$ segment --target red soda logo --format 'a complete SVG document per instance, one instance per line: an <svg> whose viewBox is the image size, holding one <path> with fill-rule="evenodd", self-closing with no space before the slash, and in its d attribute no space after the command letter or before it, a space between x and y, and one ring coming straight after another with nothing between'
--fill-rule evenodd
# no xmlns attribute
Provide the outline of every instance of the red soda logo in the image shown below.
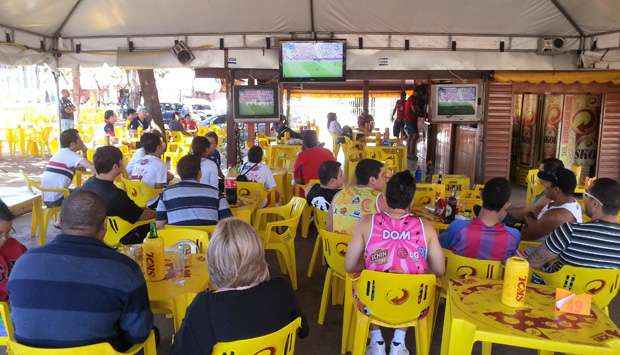
<svg viewBox="0 0 620 355"><path fill-rule="evenodd" d="M517 288L516 299L518 302L522 302L524 300L526 288L526 284L527 278L525 277L519 277L517 284Z"/></svg>

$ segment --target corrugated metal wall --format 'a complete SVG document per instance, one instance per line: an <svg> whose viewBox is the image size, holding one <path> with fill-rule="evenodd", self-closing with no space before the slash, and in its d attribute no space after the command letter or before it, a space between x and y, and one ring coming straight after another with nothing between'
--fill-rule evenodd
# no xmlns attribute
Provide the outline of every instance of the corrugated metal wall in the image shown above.
<svg viewBox="0 0 620 355"><path fill-rule="evenodd" d="M490 82L488 85L486 105L487 109L486 121L484 128L483 168L482 169L484 182L493 177L502 177L509 178L512 126L512 115L513 105L512 84L508 83L496 83Z"/></svg>
<svg viewBox="0 0 620 355"><path fill-rule="evenodd" d="M599 137L599 144L597 177L606 177L620 180L620 93L604 94L603 112Z"/></svg>

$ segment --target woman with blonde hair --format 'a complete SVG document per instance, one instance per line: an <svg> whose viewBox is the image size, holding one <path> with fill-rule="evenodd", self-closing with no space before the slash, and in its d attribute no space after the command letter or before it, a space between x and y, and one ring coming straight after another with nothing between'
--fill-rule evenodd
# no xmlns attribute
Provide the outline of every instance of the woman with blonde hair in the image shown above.
<svg viewBox="0 0 620 355"><path fill-rule="evenodd" d="M302 316L302 326L298 334L302 339L308 335L309 328L306 320L301 311L291 287L287 280L279 277L271 279L261 240L250 225L238 219L230 218L219 222L209 244L207 260L212 289L198 294L190 306L180 329L175 336L171 354L210 354L215 343L258 337L277 331L298 317Z"/></svg>

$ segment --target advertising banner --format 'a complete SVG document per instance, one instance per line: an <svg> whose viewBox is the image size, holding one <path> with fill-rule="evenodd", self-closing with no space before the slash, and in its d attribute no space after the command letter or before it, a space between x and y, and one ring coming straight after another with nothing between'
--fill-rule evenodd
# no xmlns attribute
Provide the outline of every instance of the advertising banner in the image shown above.
<svg viewBox="0 0 620 355"><path fill-rule="evenodd" d="M543 149L542 159L551 158L555 158L557 153L557 149L559 134L559 124L561 120L564 97L563 95L545 95L543 114L544 129L543 134Z"/></svg>
<svg viewBox="0 0 620 355"><path fill-rule="evenodd" d="M519 156L519 164L530 167L534 164L536 128L538 113L538 95L534 94L525 94L523 98L521 129Z"/></svg>
<svg viewBox="0 0 620 355"><path fill-rule="evenodd" d="M559 157L568 168L575 164L582 166L582 177L588 175L592 168L596 163L596 157L598 141L598 129L601 106L601 99L599 95L565 95L564 104L564 111L562 117L562 127Z"/></svg>

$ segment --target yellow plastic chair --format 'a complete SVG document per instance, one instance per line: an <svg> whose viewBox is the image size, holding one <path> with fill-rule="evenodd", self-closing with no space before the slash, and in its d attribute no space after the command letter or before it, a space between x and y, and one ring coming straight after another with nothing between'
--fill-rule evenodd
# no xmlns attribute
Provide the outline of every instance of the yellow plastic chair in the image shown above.
<svg viewBox="0 0 620 355"><path fill-rule="evenodd" d="M582 166L577 164L573 164L571 167L571 171L575 174L577 183L577 185L579 185L581 184Z"/></svg>
<svg viewBox="0 0 620 355"><path fill-rule="evenodd" d="M256 209L269 206L273 206L276 201L276 190L274 189L267 190L262 183L252 182L245 182L237 181L237 197L249 201L255 201Z"/></svg>
<svg viewBox="0 0 620 355"><path fill-rule="evenodd" d="M436 199L437 195L435 191L418 191L417 188L414 195L413 206L414 207L422 207L430 205L434 206Z"/></svg>
<svg viewBox="0 0 620 355"><path fill-rule="evenodd" d="M307 274L308 278L311 278L314 272L315 267L316 263L318 257L321 252L321 248L322 238L318 234L314 244L313 250L308 268ZM321 209L314 208L314 220L317 231L323 230L327 230L327 224L328 212L320 210Z"/></svg>
<svg viewBox="0 0 620 355"><path fill-rule="evenodd" d="M14 336L12 324L12 321L10 321L10 315L9 306L7 302L0 302L0 315L2 318L2 323L6 332L6 336L0 337L0 346L7 346L10 339ZM10 350L8 353L11 354Z"/></svg>
<svg viewBox="0 0 620 355"><path fill-rule="evenodd" d="M140 226L149 224L150 222L154 222L154 220L149 220L139 221L134 224L128 222L119 217L115 216L106 217L106 233L103 239L104 243L111 247L115 248L119 246L121 239L130 232L136 228Z"/></svg>
<svg viewBox="0 0 620 355"><path fill-rule="evenodd" d="M248 339L226 342L220 342L215 345L211 354L214 355L223 355L250 354L289 355L295 353L295 346L297 334L297 330L301 327L301 318L298 318L283 328L273 333L264 336Z"/></svg>
<svg viewBox="0 0 620 355"><path fill-rule="evenodd" d="M206 230L214 230L216 226L207 226L213 228L202 230L197 227L183 227L170 225L166 225L164 229L158 230L158 237L163 238L165 248L166 247L170 247L183 240L189 240L195 242L202 253L206 253L210 238L210 232Z"/></svg>
<svg viewBox="0 0 620 355"><path fill-rule="evenodd" d="M9 153L11 156L15 156L18 145L18 136L17 129L13 128L8 128L10 129L6 129L5 138L7 142L7 144L9 148Z"/></svg>
<svg viewBox="0 0 620 355"><path fill-rule="evenodd" d="M133 180L127 179L120 177L119 184L122 189L125 190L129 197L140 207L145 208L149 200L150 200L157 196L161 193L162 189L156 189L144 183L140 180Z"/></svg>
<svg viewBox="0 0 620 355"><path fill-rule="evenodd" d="M13 340L9 340L8 345L11 355L111 355L136 354L143 350L143 355L157 355L156 348L154 331L151 331L148 337L144 343L135 345L126 352L118 352L108 343L100 343L91 345L69 348L36 348L20 344Z"/></svg>
<svg viewBox="0 0 620 355"><path fill-rule="evenodd" d="M46 207L41 200L41 209L40 211L37 206L35 213L35 207L33 204L33 223L38 218L39 226L38 234L39 240L39 245L44 245L46 241L46 238L49 222L56 219L60 212L62 206L54 207ZM62 193L65 200L69 195L70 193L68 189L51 189L42 187L40 182L30 178L22 171L22 175L30 192L35 193L37 191L41 193L45 192ZM33 229L31 224L31 233Z"/></svg>
<svg viewBox="0 0 620 355"><path fill-rule="evenodd" d="M361 273L357 286L357 295L360 301L370 312L370 317L356 308L355 313L355 329L353 355L364 355L370 323L383 327L400 328L415 327L416 353L420 355L429 353L432 331L432 316L434 312L436 279L435 275L423 274L418 275L398 274L365 270Z"/></svg>
<svg viewBox="0 0 620 355"><path fill-rule="evenodd" d="M466 189L457 192L457 196L455 196L459 199L481 199L481 190L470 189Z"/></svg>
<svg viewBox="0 0 620 355"><path fill-rule="evenodd" d="M175 296L172 301L172 311L174 332L177 333L181 326L182 322L185 317L188 308L196 297L197 293L186 293Z"/></svg>
<svg viewBox="0 0 620 355"><path fill-rule="evenodd" d="M416 185L416 193L421 192L435 192L436 196L436 198L445 197L445 187L443 184L425 183L419 183L417 184Z"/></svg>
<svg viewBox="0 0 620 355"><path fill-rule="evenodd" d="M458 199L457 201L457 205L458 213L460 213L465 212L471 214L473 217L473 210L475 205L483 206L482 205L482 200L478 198L464 198L462 199Z"/></svg>
<svg viewBox="0 0 620 355"><path fill-rule="evenodd" d="M620 269L600 269L580 267L565 265L559 271L552 273L546 273L536 270L531 270L531 277L533 282L540 283L553 287L562 288L578 293L591 293L593 302L599 307L609 316L608 304L613 300L620 290Z"/></svg>
<svg viewBox="0 0 620 355"><path fill-rule="evenodd" d="M328 267L325 276L318 319L318 324L323 325L329 300L330 292L332 293L332 303L334 304L342 302L344 295L344 284L346 276L345 265L345 257L351 237L350 235L342 234L331 232L321 229L318 236L322 239L323 250L323 254L327 262Z"/></svg>
<svg viewBox="0 0 620 355"><path fill-rule="evenodd" d="M530 169L526 178L526 204L531 205L535 197L539 195L544 191L544 187L539 181L537 176L539 169Z"/></svg>
<svg viewBox="0 0 620 355"><path fill-rule="evenodd" d="M297 232L297 228L304 209L306 205L306 200L299 197L293 197L290 202L286 205L278 207L270 207L257 210L255 221L255 228L258 234L261 238L265 249L276 251L282 272L288 274L291 280L293 289L297 290L297 272L295 246L294 242ZM267 218L272 216L279 218L281 220L271 221L267 221Z"/></svg>
<svg viewBox="0 0 620 355"><path fill-rule="evenodd" d="M302 215L301 226L301 234L302 238L309 238L309 228L311 223L313 210L312 206L306 205L306 206ZM308 183L304 185L296 184L293 185L294 196L302 197L304 198L312 186L316 184L320 184L320 180L312 179Z"/></svg>

